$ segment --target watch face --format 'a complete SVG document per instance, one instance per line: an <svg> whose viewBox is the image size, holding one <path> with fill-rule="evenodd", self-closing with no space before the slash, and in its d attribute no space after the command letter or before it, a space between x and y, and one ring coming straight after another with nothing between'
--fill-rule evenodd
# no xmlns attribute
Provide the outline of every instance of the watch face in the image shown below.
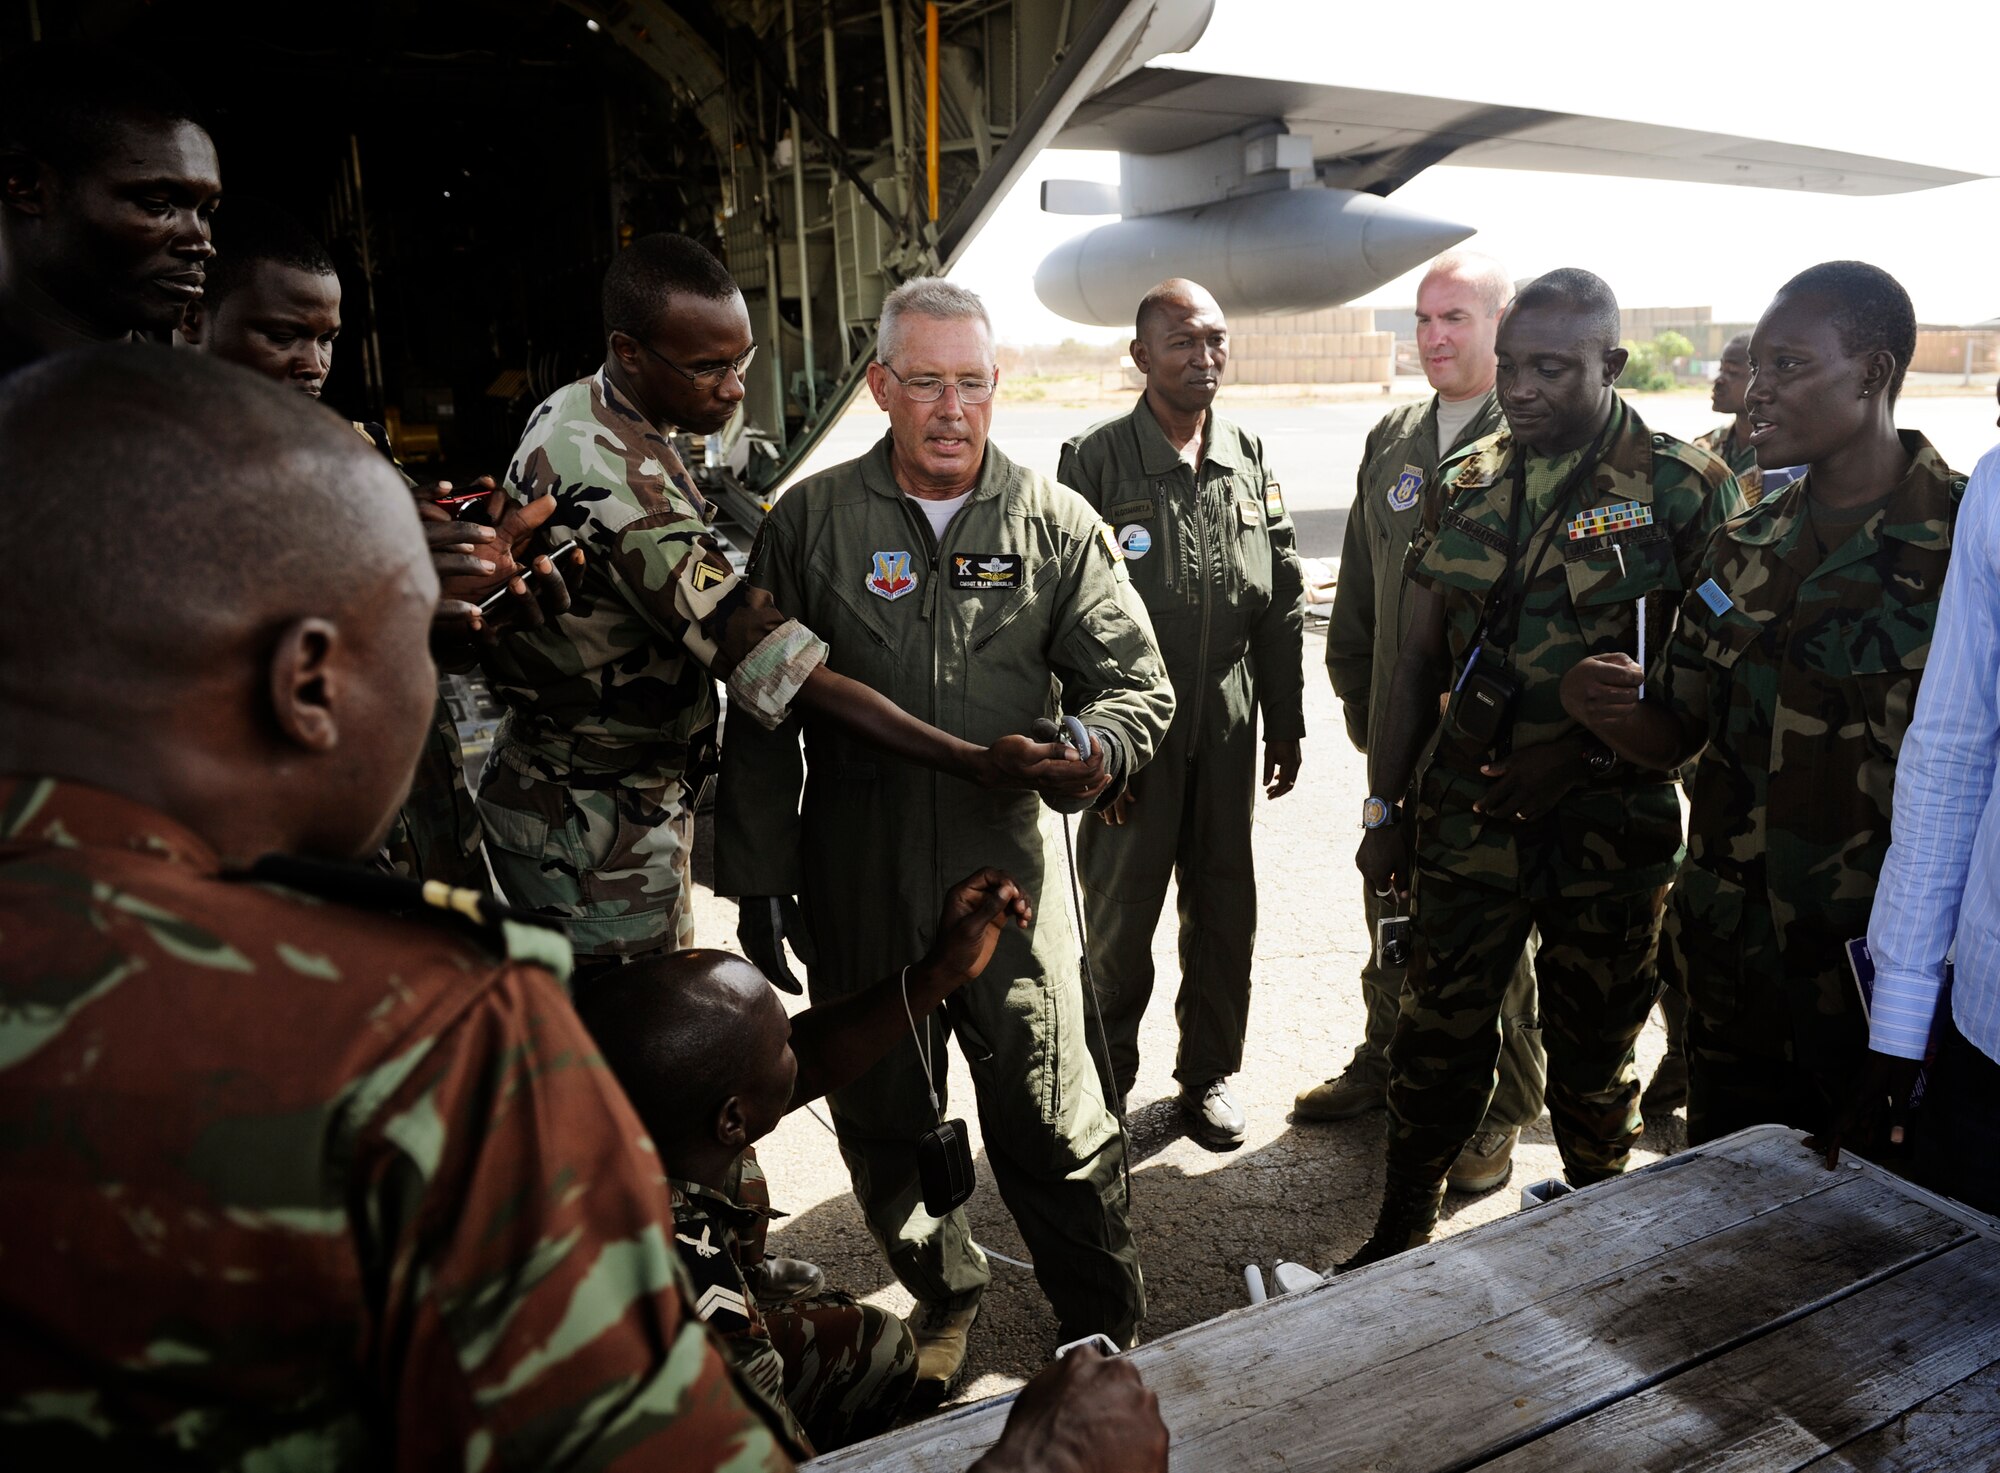
<svg viewBox="0 0 2000 1473"><path fill-rule="evenodd" d="M1368 797L1364 803L1363 823L1365 828L1376 828L1382 826L1388 819L1388 806L1384 800L1376 797Z"/></svg>

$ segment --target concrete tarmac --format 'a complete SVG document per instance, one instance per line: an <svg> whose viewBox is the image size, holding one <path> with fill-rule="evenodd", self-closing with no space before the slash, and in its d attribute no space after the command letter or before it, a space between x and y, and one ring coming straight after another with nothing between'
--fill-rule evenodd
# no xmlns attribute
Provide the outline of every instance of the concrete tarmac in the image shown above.
<svg viewBox="0 0 2000 1473"><path fill-rule="evenodd" d="M1372 1225L1382 1180L1383 1116L1379 1111L1335 1125L1291 1122L1294 1093L1340 1070L1363 1033L1358 971L1367 947L1354 854L1366 781L1364 761L1350 746L1323 670L1323 637L1315 629L1306 643L1308 738L1301 784L1284 799L1258 805L1254 842L1261 891L1255 986L1244 1067L1232 1087L1250 1125L1245 1145L1230 1154L1211 1153L1185 1137L1173 1101L1173 991L1178 978L1171 896L1153 944L1160 982L1142 1033L1142 1064L1129 1115L1134 1226L1150 1298L1149 1339L1245 1304L1243 1266L1291 1259L1322 1271L1360 1245ZM771 1233L771 1250L818 1261L836 1287L900 1313L911 1311L911 1297L893 1280L862 1219L822 1107L792 1114L760 1148L775 1205L789 1214ZM1389 399L1310 404L1246 403L1226 409L1265 437L1309 556L1337 557L1362 441ZM995 1257L958 1402L1013 1390L1049 1357L1058 1330L1029 1268ZM995 439L1015 458L1053 473L1061 440L1120 407L1104 401L1086 408L1002 402L995 416ZM1924 429L1952 464L1965 471L1996 438L1991 389L1982 397L1906 399L1901 422ZM1522 1139L1511 1184L1477 1199L1448 1197L1443 1232L1454 1232L1518 1209L1522 1185L1561 1173L1546 1115ZM979 1186L967 1208L976 1238L994 1254L1025 1261L1028 1255L985 1166L977 1116L963 1065L954 1060L952 1113L967 1118L979 1164ZM704 823L697 849L696 931L702 944L733 946L736 907L709 890L709 837ZM1639 397L1640 412L1658 428L1689 436L1716 422L1703 393ZM871 405L849 414L816 461L830 464L857 454L881 434L885 420ZM1682 1147L1685 1124L1679 1116L1650 1125L1635 1166ZM1640 1043L1640 1077L1649 1078L1664 1046L1657 1015ZM1069 905L1066 893L1036 896L1042 908Z"/></svg>

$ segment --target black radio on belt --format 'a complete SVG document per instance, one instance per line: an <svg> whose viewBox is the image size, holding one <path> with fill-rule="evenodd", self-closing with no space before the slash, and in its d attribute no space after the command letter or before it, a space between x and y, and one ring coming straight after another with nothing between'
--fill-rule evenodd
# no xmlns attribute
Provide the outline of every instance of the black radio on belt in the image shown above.
<svg viewBox="0 0 2000 1473"><path fill-rule="evenodd" d="M917 1140L917 1165L925 1211L934 1217L943 1217L969 1199L976 1183L974 1165L964 1120L943 1120Z"/></svg>
<svg viewBox="0 0 2000 1473"><path fill-rule="evenodd" d="M1482 643L1470 659L1455 696L1453 719L1460 730L1479 746L1490 750L1499 747L1503 736L1508 730L1513 704L1522 686L1519 678L1496 657L1489 654Z"/></svg>

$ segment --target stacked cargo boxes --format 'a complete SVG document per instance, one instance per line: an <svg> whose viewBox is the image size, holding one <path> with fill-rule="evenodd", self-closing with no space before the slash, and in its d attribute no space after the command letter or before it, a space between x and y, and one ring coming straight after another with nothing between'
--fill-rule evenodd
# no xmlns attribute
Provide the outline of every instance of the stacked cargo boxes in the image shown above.
<svg viewBox="0 0 2000 1473"><path fill-rule="evenodd" d="M1393 375L1394 334L1375 331L1373 311L1365 308L1329 308L1307 314L1276 317L1238 317L1232 321L1230 360L1224 375L1225 384L1284 384L1387 383Z"/></svg>

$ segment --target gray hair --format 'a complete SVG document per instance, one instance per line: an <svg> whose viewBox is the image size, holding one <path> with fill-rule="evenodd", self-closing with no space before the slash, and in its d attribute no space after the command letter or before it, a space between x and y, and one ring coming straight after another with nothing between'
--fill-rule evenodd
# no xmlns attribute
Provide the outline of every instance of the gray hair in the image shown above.
<svg viewBox="0 0 2000 1473"><path fill-rule="evenodd" d="M1453 250L1437 257L1425 273L1426 277L1441 276L1460 281L1474 288L1490 315L1497 315L1510 303L1515 294L1514 284L1499 261L1481 252Z"/></svg>
<svg viewBox="0 0 2000 1473"><path fill-rule="evenodd" d="M978 320L985 329L990 343L993 335L991 320L981 299L972 291L940 277L916 277L899 285L885 299L880 314L876 350L876 360L888 364L900 348L903 318L908 314L942 320Z"/></svg>

